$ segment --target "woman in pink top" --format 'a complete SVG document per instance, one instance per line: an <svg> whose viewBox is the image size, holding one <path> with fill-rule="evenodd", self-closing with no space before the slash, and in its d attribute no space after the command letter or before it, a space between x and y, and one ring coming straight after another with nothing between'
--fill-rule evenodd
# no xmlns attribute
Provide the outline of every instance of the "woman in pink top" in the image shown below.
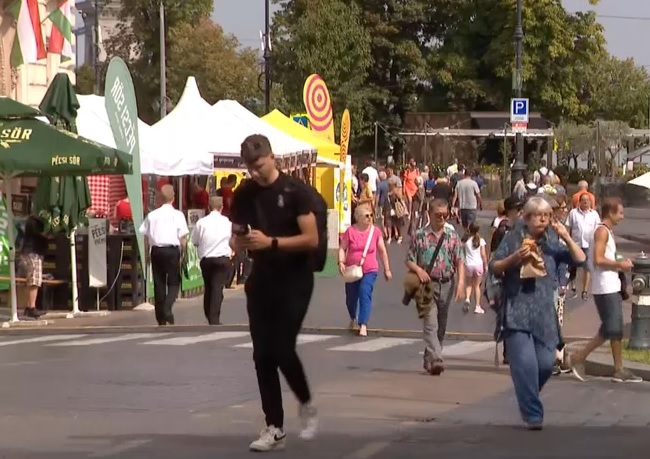
<svg viewBox="0 0 650 459"><path fill-rule="evenodd" d="M381 230L374 226L372 208L366 205L361 205L355 209L355 224L348 228L342 237L339 250L339 269L342 275L347 266L357 265L361 264L364 250L369 237L372 237L365 260L362 265L363 277L358 281L345 284L346 303L350 319L350 330L358 330L359 336L367 336L367 327L372 307L372 293L379 269L377 254L378 252L384 269L385 280L390 280L392 276L390 270L388 257Z"/></svg>

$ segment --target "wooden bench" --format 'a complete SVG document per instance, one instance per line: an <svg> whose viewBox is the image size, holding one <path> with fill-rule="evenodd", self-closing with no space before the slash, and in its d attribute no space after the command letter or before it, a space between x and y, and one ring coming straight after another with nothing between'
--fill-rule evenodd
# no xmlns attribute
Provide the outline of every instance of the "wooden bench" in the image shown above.
<svg viewBox="0 0 650 459"><path fill-rule="evenodd" d="M69 284L69 281L54 279L42 279L42 286L40 294L42 295L41 309L45 311L53 307L54 297L54 292L55 288L61 286ZM17 290L17 300L19 308L26 306L27 297L27 293L26 289L27 279L23 277L17 277L16 280ZM10 282L10 276L0 276L0 281ZM10 304L10 300L6 302Z"/></svg>

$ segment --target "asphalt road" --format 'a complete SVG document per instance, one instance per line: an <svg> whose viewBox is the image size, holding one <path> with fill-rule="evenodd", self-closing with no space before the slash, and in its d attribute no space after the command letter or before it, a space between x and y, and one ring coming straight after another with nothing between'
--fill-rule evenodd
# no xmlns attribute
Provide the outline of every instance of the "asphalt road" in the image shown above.
<svg viewBox="0 0 650 459"><path fill-rule="evenodd" d="M462 459L531 458L609 458L622 455L632 458L647 457L647 430L650 425L649 384L617 385L601 380L580 384L568 378L554 379L545 391L546 429L538 433L521 429L506 368L495 369L491 363L492 350L467 342L450 342L447 346L447 370L440 379L420 374L419 342L360 351L359 344L373 342L350 336L307 342L299 346L321 414L321 435L307 444L296 439L295 400L286 395L288 446L282 456L289 459L310 458L373 459L450 457ZM0 367L3 395L0 407L0 459L162 458L252 458L246 447L262 425L250 348L245 347L248 337L200 338L204 333L143 336L109 335L0 337ZM345 346L356 345L356 350L339 350Z"/></svg>

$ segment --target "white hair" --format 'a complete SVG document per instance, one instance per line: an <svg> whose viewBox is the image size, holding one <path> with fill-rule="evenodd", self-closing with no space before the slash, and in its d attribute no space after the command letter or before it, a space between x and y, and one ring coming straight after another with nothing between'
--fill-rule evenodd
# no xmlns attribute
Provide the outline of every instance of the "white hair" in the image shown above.
<svg viewBox="0 0 650 459"><path fill-rule="evenodd" d="M533 214L540 213L552 213L552 207L548 200L538 196L533 196L527 200L524 206L522 212L524 217L527 217Z"/></svg>
<svg viewBox="0 0 650 459"><path fill-rule="evenodd" d="M354 212L354 216L358 221L362 216L368 212L372 213L372 209L370 205L368 204L364 204L357 206Z"/></svg>

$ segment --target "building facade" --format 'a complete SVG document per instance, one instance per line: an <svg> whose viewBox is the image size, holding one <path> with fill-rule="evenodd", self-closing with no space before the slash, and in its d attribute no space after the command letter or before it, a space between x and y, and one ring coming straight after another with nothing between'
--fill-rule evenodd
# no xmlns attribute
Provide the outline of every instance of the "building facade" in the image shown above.
<svg viewBox="0 0 650 459"><path fill-rule="evenodd" d="M94 29L95 25L96 9L99 15L100 40L99 47L99 62L104 62L107 58L107 54L102 42L114 36L118 31L119 20L118 16L120 11L122 2L119 0L85 0L76 3L76 7L83 21L83 26L76 30L77 37L83 36L83 49L78 49L78 57L84 62L94 66L96 64L95 59L95 33Z"/></svg>
<svg viewBox="0 0 650 459"><path fill-rule="evenodd" d="M48 54L46 58L36 63L22 65L18 68L11 68L11 52L16 34L16 19L7 10L14 0L0 0L0 95L10 97L28 105L37 106L42 99L51 81L58 72L67 72L74 84L75 78L75 58L62 62L60 55ZM40 13L43 20L58 6L58 0L39 0ZM49 21L43 21L42 25L43 33L46 43L49 38L52 26ZM73 50L75 45L73 36ZM74 16L72 19L74 27Z"/></svg>

